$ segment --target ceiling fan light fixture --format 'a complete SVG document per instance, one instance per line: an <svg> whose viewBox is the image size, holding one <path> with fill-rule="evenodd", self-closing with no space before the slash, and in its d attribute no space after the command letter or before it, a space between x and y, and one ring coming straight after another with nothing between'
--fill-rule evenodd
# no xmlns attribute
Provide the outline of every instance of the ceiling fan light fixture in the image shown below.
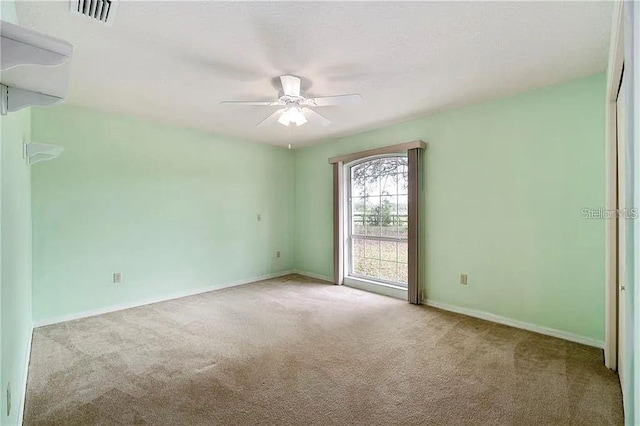
<svg viewBox="0 0 640 426"><path fill-rule="evenodd" d="M307 98L305 94L301 91L301 78L291 75L284 75L279 77L282 89L279 93L278 99L274 101L267 101L263 100L249 101L244 100L236 101L222 101L221 104L232 105L278 106L282 106L283 108L276 110L257 124L257 127L263 127L273 124L277 122L286 127L290 127L294 124L298 127L303 125L309 121L312 124L319 124L323 126L328 126L331 122L328 118L309 107L324 107L336 105L348 105L360 103L363 97L357 93L349 94L328 96Z"/></svg>
<svg viewBox="0 0 640 426"><path fill-rule="evenodd" d="M290 107L285 110L282 114L278 120L279 123L285 126L291 126L292 123L296 124L296 126L300 126L306 123L307 119L304 114L302 110L299 106L293 106L295 107Z"/></svg>

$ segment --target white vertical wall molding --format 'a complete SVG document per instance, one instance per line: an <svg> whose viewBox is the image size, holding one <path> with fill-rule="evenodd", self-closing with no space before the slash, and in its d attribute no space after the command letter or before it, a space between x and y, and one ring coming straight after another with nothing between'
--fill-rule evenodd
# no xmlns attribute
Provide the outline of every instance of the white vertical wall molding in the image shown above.
<svg viewBox="0 0 640 426"><path fill-rule="evenodd" d="M24 411L25 411L26 403L27 388L30 359L32 349L33 333L34 329L33 324L30 329L30 333L26 352L25 357L24 370L21 385L22 394L21 396L18 415L18 425L23 425Z"/></svg>
<svg viewBox="0 0 640 426"><path fill-rule="evenodd" d="M639 148L636 140L637 124L634 119L637 115L634 94L637 90L638 70L635 66L635 58L638 54L637 25L633 18L637 15L638 3L634 1L624 1L623 6L622 18L623 24L623 35L625 102L624 136L626 143L626 151L627 157L625 163L626 170L624 175L625 197L629 206L637 206L638 199L635 195L638 185L635 178L639 168L633 161ZM637 220L630 220L626 222L625 243L625 257L618 262L624 262L626 291L624 311L624 356L623 375L625 379L623 389L623 401L625 416L625 424L636 425L638 416L635 412L637 397L636 379L637 375L635 362L636 354L638 348L635 331L637 314L635 310L636 276L636 266L637 246L640 241L635 238L636 228L638 227Z"/></svg>
<svg viewBox="0 0 640 426"><path fill-rule="evenodd" d="M640 109L639 105L640 99L640 4L636 2L630 2L629 21L627 25L631 47L627 70L630 74L628 91L630 112L630 143L632 147L633 169L633 206L640 209ZM633 279L630 283L632 294L629 298L631 302L631 323L633 328L631 338L631 363L630 380L631 387L630 406L625 411L627 424L637 424L640 415L637 411L640 407L640 280L640 224L637 220L632 222L633 232Z"/></svg>
<svg viewBox="0 0 640 426"><path fill-rule="evenodd" d="M617 107L616 103L619 83L622 74L624 58L623 45L623 2L615 2L613 14L609 56L607 69L606 118L606 135L607 139L605 151L606 171L605 206L606 210L614 210L617 206L617 141L616 130L617 126L616 115ZM605 344L604 351L605 365L614 371L617 367L617 233L616 220L607 220L605 224L605 319Z"/></svg>

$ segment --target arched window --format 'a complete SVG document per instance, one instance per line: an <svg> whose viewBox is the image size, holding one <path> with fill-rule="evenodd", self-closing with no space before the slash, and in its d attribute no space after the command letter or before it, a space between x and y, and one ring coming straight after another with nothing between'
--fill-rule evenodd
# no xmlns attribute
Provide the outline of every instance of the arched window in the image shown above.
<svg viewBox="0 0 640 426"><path fill-rule="evenodd" d="M408 277L408 167L406 154L391 154L366 158L346 165L347 215L347 234L345 251L346 257L347 275L362 278L407 289Z"/></svg>
<svg viewBox="0 0 640 426"><path fill-rule="evenodd" d="M421 260L421 215L423 150L427 147L425 141L418 140L334 157L327 159L333 167L333 207L334 218L333 253L334 267L333 282L338 285L344 284L404 299L414 304L420 304L425 297L424 289L420 284L422 273Z"/></svg>

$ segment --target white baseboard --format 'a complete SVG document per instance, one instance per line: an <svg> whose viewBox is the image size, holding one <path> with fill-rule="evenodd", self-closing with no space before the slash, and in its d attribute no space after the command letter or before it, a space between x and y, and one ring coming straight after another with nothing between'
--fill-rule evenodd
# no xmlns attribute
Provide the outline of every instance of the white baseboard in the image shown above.
<svg viewBox="0 0 640 426"><path fill-rule="evenodd" d="M461 307L427 299L422 302L423 304L440 309L482 319L501 324L534 332L590 346L603 349L605 345L604 341L564 331L525 322L473 309ZM296 274L326 281L333 282L333 278L318 274L301 270L293 270L292 272Z"/></svg>
<svg viewBox="0 0 640 426"><path fill-rule="evenodd" d="M525 322L477 310L452 305L427 299L423 304L440 309L494 322L554 337L603 349L606 342L564 331Z"/></svg>
<svg viewBox="0 0 640 426"><path fill-rule="evenodd" d="M34 324L34 328L103 314L189 296L241 285L292 274L296 274L329 282L334 280L330 277L301 270L289 270L280 272L217 285L199 289L176 293L146 300L112 306L36 321ZM604 349L604 341L591 338L564 331L537 325L473 309L456 306L432 300L425 300L425 305L510 326L595 347ZM29 346L29 357L31 350L31 336ZM24 385L26 390L26 372Z"/></svg>
<svg viewBox="0 0 640 426"><path fill-rule="evenodd" d="M288 270L275 273L216 285L198 289L179 292L139 301L115 305L56 317L39 320L34 323L35 328L74 320L137 307L151 304L200 294L222 289L251 283L264 280L285 276L295 272Z"/></svg>
<svg viewBox="0 0 640 426"><path fill-rule="evenodd" d="M25 355L25 360L23 376L21 385L22 387L22 393L19 407L18 418L18 425L23 425L24 412L26 404L27 386L29 366L32 346L33 335L33 331L34 327L33 326L30 328L29 341L28 339L27 351Z"/></svg>
<svg viewBox="0 0 640 426"><path fill-rule="evenodd" d="M328 276L323 275L305 271L301 270L293 270L292 273L304 276L311 278L317 279L330 282L331 283L333 283L333 278Z"/></svg>

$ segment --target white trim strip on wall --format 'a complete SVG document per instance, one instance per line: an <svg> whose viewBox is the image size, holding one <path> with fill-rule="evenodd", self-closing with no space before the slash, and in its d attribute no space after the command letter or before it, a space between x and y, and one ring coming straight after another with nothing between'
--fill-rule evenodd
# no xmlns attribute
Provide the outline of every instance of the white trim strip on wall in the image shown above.
<svg viewBox="0 0 640 426"><path fill-rule="evenodd" d="M295 272L290 270L245 279L187 291L174 293L167 295L136 302L121 304L62 316L55 317L37 321L34 324L34 328L85 318L108 313L137 307L165 301L187 297L208 292L251 283L289 275Z"/></svg>
<svg viewBox="0 0 640 426"><path fill-rule="evenodd" d="M310 278L326 281L329 283L333 283L333 278L328 276L323 275L305 271L301 270L293 270L292 273Z"/></svg>
<svg viewBox="0 0 640 426"><path fill-rule="evenodd" d="M427 299L421 302L428 306L473 317L505 325L517 328L574 342L602 349L606 346L604 341L560 330L521 321L478 310L452 305ZM296 274L331 282L331 278L317 274L299 270L293 270ZM348 279L345 279L345 285L352 287L356 287L349 284Z"/></svg>
<svg viewBox="0 0 640 426"><path fill-rule="evenodd" d="M332 277L301 270L290 270L223 284L213 287L204 288L187 292L175 293L171 295L143 301L112 306L38 321L34 323L34 328L103 314L136 307L190 296L269 279L295 274L332 283ZM452 305L427 299L423 301L425 305L448 311L494 322L558 338L599 348L604 348L604 341L591 338L564 331L525 322L482 311ZM31 350L31 339L29 345L29 357Z"/></svg>
<svg viewBox="0 0 640 426"><path fill-rule="evenodd" d="M560 330L529 323L473 309L456 306L427 299L421 302L425 305L444 310L469 316L501 324L534 332L602 349L606 345L604 341ZM292 271L299 275L331 282L331 278L326 276L299 270ZM366 291L372 291L352 284L349 278L345 278L345 284L350 287L354 287ZM401 298L406 300L406 296ZM379 290L373 291L379 293Z"/></svg>
<svg viewBox="0 0 640 426"><path fill-rule="evenodd" d="M27 351L25 355L25 360L24 369L21 386L22 386L22 392L19 409L18 416L18 425L23 425L24 411L25 411L27 390L28 374L32 347L33 333L33 325L30 329L30 333L27 347Z"/></svg>
<svg viewBox="0 0 640 426"><path fill-rule="evenodd" d="M521 321L478 310L456 306L427 299L423 303L428 306L477 318L521 329L570 341L602 349L606 346L604 341L595 339L580 335L560 330Z"/></svg>

